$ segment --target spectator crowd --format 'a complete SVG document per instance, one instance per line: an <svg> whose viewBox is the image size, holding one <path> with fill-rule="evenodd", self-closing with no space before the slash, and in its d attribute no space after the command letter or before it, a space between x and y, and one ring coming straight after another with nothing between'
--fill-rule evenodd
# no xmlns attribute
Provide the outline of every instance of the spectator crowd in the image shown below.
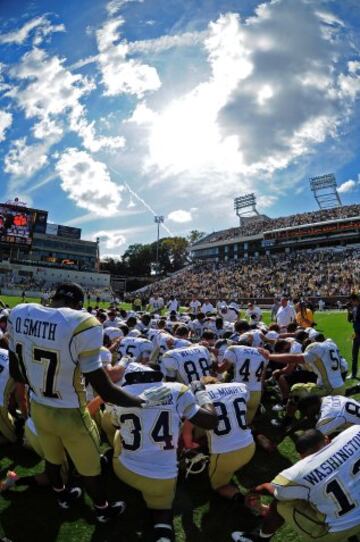
<svg viewBox="0 0 360 542"><path fill-rule="evenodd" d="M201 263L194 265L171 277L153 284L140 292L140 296L144 301L154 294L167 299L171 293L178 299L187 300L194 295L201 299L209 298L213 299L239 300L243 298L264 299L287 295L293 298L347 296L360 288L360 252L356 250L348 250L341 252L308 252L302 251L290 255L268 256L228 263Z"/></svg>
<svg viewBox="0 0 360 542"><path fill-rule="evenodd" d="M360 204L351 205L328 209L323 209L313 212L301 213L273 219L262 215L258 217L244 218L244 224L239 227L227 229L212 233L200 240L198 244L217 242L242 236L245 237L258 235L264 232L282 228L286 228L308 224L354 217L360 215Z"/></svg>

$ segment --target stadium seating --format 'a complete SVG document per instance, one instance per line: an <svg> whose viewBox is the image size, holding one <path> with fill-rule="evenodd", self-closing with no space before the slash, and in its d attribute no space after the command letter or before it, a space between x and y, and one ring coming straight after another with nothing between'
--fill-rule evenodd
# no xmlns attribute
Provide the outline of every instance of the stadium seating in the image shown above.
<svg viewBox="0 0 360 542"><path fill-rule="evenodd" d="M141 292L144 298L154 293L168 298L169 292L180 300L188 300L193 293L200 298L223 299L231 300L244 298L263 299L287 294L293 297L339 297L346 296L360 288L360 250L353 249L344 251L332 251L314 252L302 251L289 255L269 256L228 263L200 263L187 268L174 276L153 284Z"/></svg>
<svg viewBox="0 0 360 542"><path fill-rule="evenodd" d="M264 215L258 218L256 217L252 220L248 220L240 227L232 228L215 232L203 238L195 244L209 244L220 241L228 240L237 237L248 237L258 235L266 231L308 224L339 219L349 218L360 215L360 205L356 204L330 209L325 209L312 212L302 213L274 219L269 218Z"/></svg>

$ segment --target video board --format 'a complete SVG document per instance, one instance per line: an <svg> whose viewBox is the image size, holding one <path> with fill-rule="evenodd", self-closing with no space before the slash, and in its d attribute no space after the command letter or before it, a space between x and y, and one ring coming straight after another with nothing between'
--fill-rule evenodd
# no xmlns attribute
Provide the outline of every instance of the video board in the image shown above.
<svg viewBox="0 0 360 542"><path fill-rule="evenodd" d="M40 211L26 207L8 204L0 204L0 242L3 242L12 244L31 245L33 233L35 231L40 233L45 232L47 219L47 211Z"/></svg>

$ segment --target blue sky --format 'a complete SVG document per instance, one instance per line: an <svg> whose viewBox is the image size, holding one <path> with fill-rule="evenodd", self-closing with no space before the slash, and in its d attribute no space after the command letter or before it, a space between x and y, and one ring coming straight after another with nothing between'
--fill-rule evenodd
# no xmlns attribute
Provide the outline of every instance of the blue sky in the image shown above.
<svg viewBox="0 0 360 542"><path fill-rule="evenodd" d="M2 169L1 201L18 196L34 207L48 209L50 221L81 227L85 238L101 238L102 255L119 255L133 242L151 242L156 236L153 214L165 215L165 234L186 234L192 229L210 231L238 224L231 205L233 197L255 191L260 210L273 217L316 208L308 184L308 177L334 171L344 204L360 201L359 111L360 79L360 6L357 0L274 0L262 3L252 0L81 0L68 3L55 0L1 0L0 9L0 157Z"/></svg>

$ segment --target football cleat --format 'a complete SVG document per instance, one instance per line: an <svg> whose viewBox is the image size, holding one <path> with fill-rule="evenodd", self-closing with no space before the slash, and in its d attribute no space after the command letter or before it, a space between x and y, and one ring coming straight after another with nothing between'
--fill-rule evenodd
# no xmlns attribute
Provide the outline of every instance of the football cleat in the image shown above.
<svg viewBox="0 0 360 542"><path fill-rule="evenodd" d="M96 516L96 521L102 524L106 524L111 520L122 514L126 509L126 503L123 501L117 501L108 504L107 508L99 508L95 506Z"/></svg>
<svg viewBox="0 0 360 542"><path fill-rule="evenodd" d="M64 510L67 510L71 508L72 504L80 498L82 494L82 491L80 487L71 487L73 488L66 489L58 494L57 501L60 508Z"/></svg>

